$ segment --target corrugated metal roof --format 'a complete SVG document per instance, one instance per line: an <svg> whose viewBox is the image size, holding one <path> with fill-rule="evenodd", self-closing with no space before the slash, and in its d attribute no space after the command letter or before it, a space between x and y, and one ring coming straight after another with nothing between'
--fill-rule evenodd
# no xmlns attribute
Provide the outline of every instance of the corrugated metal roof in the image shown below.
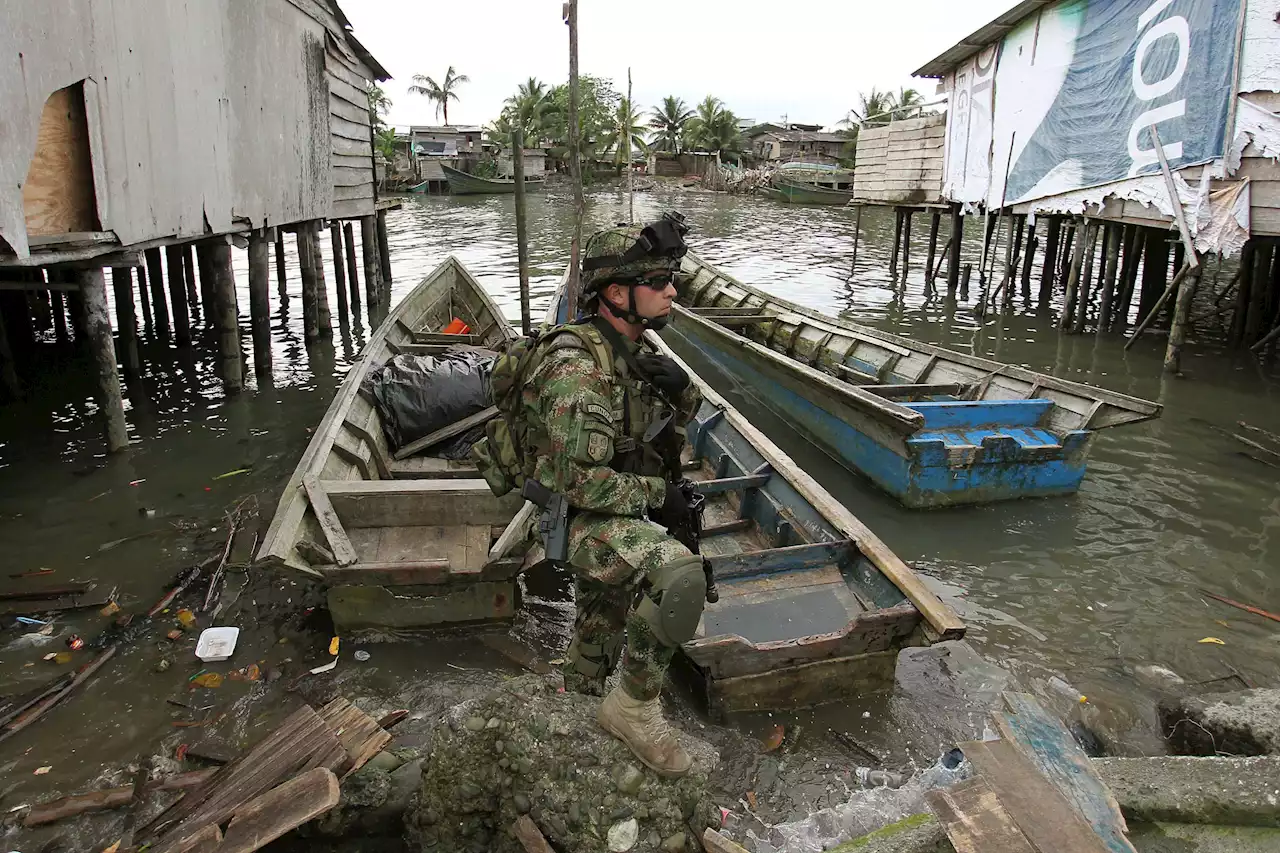
<svg viewBox="0 0 1280 853"><path fill-rule="evenodd" d="M933 78L941 78L962 62L988 46L1000 40L1025 18L1057 0L1023 0L1011 9L976 31L924 65L913 73L914 77Z"/></svg>

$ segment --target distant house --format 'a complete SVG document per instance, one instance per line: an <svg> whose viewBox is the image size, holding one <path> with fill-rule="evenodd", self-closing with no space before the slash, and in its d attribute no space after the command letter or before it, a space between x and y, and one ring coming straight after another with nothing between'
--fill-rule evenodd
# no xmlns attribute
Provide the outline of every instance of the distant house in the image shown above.
<svg viewBox="0 0 1280 853"><path fill-rule="evenodd" d="M526 177L540 177L545 175L547 155L545 149L524 149L523 154L524 173ZM499 156L497 161L498 173L499 177L514 177L514 162L511 152L505 152Z"/></svg>
<svg viewBox="0 0 1280 853"><path fill-rule="evenodd" d="M412 126L409 131L415 153L421 156L445 156L454 157L462 153L477 153L481 150L482 140L482 129L478 126Z"/></svg>
<svg viewBox="0 0 1280 853"><path fill-rule="evenodd" d="M750 151L759 161L802 162L835 165L839 163L844 146L848 141L844 134L804 130L767 130L749 138Z"/></svg>

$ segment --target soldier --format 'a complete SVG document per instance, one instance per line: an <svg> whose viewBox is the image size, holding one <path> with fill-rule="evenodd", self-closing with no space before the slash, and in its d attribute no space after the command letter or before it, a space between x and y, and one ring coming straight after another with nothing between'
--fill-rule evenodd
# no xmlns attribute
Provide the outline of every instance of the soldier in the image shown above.
<svg viewBox="0 0 1280 853"><path fill-rule="evenodd" d="M586 320L544 334L532 351L518 409L526 471L549 489L566 496L570 509L568 564L576 576L577 619L563 671L566 689L601 696L622 652L622 679L601 704L597 719L602 727L623 741L643 763L664 776L681 776L692 763L661 713L659 697L667 667L680 644L692 638L701 615L707 588L701 559L662 528L678 527L688 517L689 504L677 484L685 427L701 399L685 371L672 359L654 351L640 338L646 329L660 329L667 321L675 294L674 275L684 252L682 220L676 215L644 228L615 228L595 234L586 242L581 282ZM484 470L486 450L477 455Z"/></svg>

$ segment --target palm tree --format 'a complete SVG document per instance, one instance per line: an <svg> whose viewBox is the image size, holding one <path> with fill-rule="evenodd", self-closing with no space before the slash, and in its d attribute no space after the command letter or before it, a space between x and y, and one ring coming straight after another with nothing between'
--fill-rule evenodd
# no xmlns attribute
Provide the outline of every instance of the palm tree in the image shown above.
<svg viewBox="0 0 1280 853"><path fill-rule="evenodd" d="M913 88L901 87L898 94L892 97L893 119L901 119L909 117L914 112L919 115L919 109L913 109L924 103L924 99L920 92Z"/></svg>
<svg viewBox="0 0 1280 853"><path fill-rule="evenodd" d="M519 84L516 94L506 99L502 113L509 129L518 125L531 145L542 140L549 133L552 115L558 108L553 98L553 90L531 76L527 82Z"/></svg>
<svg viewBox="0 0 1280 853"><path fill-rule="evenodd" d="M654 109L649 125L655 132L651 144L656 150L680 153L685 138L687 126L696 113L688 108L683 100L674 96L666 96L662 106Z"/></svg>
<svg viewBox="0 0 1280 853"><path fill-rule="evenodd" d="M366 93L369 107L370 119L376 129L384 124L383 116L392 107L392 102L383 89L374 83L367 83Z"/></svg>
<svg viewBox="0 0 1280 853"><path fill-rule="evenodd" d="M638 148L641 152L647 152L648 147L644 139L645 130L630 100L623 97L614 111L610 125L606 128L602 142L605 149L614 148L614 166L630 165L632 151Z"/></svg>
<svg viewBox="0 0 1280 853"><path fill-rule="evenodd" d="M438 84L430 77L417 74L413 75L413 84L407 89L410 94L424 95L431 101L436 102L436 113L438 118L443 110L445 126L449 126L448 107L450 100L459 101L460 99L455 89L462 84L469 82L469 77L465 75L456 75L454 67L449 65L442 84Z"/></svg>
<svg viewBox="0 0 1280 853"><path fill-rule="evenodd" d="M839 123L848 126L868 127L881 126L889 123L892 111L898 106L895 96L890 92L884 92L873 87L869 93L859 93L860 109L850 109L848 116Z"/></svg>
<svg viewBox="0 0 1280 853"><path fill-rule="evenodd" d="M713 96L709 95L697 105L694 116L689 120L687 134L690 144L708 151L729 152L739 150L741 142L740 134L737 125L737 118L732 111L728 110L721 101Z"/></svg>

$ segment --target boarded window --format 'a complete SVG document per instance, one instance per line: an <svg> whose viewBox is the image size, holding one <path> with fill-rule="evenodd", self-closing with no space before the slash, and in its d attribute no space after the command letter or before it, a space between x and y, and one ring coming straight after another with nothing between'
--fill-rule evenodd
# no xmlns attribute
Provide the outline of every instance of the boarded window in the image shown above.
<svg viewBox="0 0 1280 853"><path fill-rule="evenodd" d="M31 237L100 230L94 189L92 165L82 83L77 84L53 92L45 103L40 122L36 146L22 190L27 234Z"/></svg>

